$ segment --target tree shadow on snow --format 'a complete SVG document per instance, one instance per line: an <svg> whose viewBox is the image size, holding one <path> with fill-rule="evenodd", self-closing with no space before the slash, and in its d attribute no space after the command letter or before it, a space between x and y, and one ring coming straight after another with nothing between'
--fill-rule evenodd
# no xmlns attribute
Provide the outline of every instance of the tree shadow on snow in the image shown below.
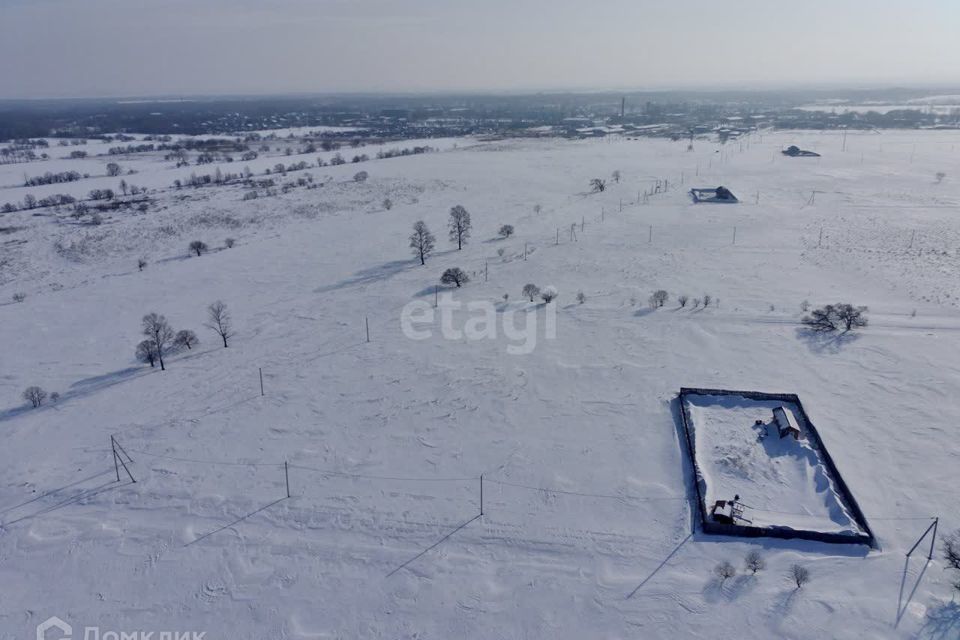
<svg viewBox="0 0 960 640"><path fill-rule="evenodd" d="M838 354L842 349L858 340L862 335L854 332L841 332L839 333L815 331L807 327L798 327L796 330L796 337L806 343L811 352L818 354Z"/></svg>
<svg viewBox="0 0 960 640"><path fill-rule="evenodd" d="M336 283L319 287L313 290L314 293L326 293L355 286L361 286L375 282L389 279L398 274L411 268L430 265L420 265L419 259L415 257L409 259L389 261L375 266L359 270L351 276ZM432 253L432 257L437 258L457 251L455 248L450 250Z"/></svg>
<svg viewBox="0 0 960 640"><path fill-rule="evenodd" d="M917 637L933 640L947 640L960 637L960 603L953 601L928 609L925 622Z"/></svg>

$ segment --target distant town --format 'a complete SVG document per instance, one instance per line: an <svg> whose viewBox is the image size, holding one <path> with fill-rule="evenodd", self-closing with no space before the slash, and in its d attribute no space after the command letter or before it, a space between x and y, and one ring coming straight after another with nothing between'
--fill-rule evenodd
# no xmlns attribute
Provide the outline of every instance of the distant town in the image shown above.
<svg viewBox="0 0 960 640"><path fill-rule="evenodd" d="M545 137L589 138L614 134L679 139L715 134L723 141L759 129L960 129L960 90L928 88L850 91L734 92L666 92L514 95L318 96L222 98L207 97L151 99L0 101L0 141L24 140L35 137L92 138L128 133L168 135L216 134L242 136L246 133L298 127L346 127L351 130L329 131L326 137L388 140L456 136Z"/></svg>

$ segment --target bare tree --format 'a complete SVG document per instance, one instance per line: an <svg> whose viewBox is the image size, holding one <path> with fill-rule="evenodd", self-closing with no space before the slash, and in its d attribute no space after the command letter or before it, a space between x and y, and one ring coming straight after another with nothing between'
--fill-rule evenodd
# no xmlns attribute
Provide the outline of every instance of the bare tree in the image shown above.
<svg viewBox="0 0 960 640"><path fill-rule="evenodd" d="M219 335L223 342L224 348L228 347L228 341L234 334L232 327L232 319L226 304L219 300L208 306L208 322L204 325Z"/></svg>
<svg viewBox="0 0 960 640"><path fill-rule="evenodd" d="M228 248L232 248L234 247L236 242L234 238L229 237L225 239L225 246Z"/></svg>
<svg viewBox="0 0 960 640"><path fill-rule="evenodd" d="M523 287L522 291L522 295L529 298L530 302L533 302L536 297L540 294L540 288L536 285L532 283L528 283Z"/></svg>
<svg viewBox="0 0 960 640"><path fill-rule="evenodd" d="M611 176L613 180L617 183L619 183L621 179L621 172L618 170L614 170Z"/></svg>
<svg viewBox="0 0 960 640"><path fill-rule="evenodd" d="M945 172L940 171L935 174L935 180L937 184L941 183L946 176Z"/></svg>
<svg viewBox="0 0 960 640"><path fill-rule="evenodd" d="M960 529L944 537L944 558L947 564L947 568L960 572ZM954 588L960 592L960 575L957 575L953 584Z"/></svg>
<svg viewBox="0 0 960 640"><path fill-rule="evenodd" d="M163 355L174 336L173 330L163 315L154 312L144 316L142 320L142 333L147 337L154 342L157 360L158 360L162 370L166 370Z"/></svg>
<svg viewBox="0 0 960 640"><path fill-rule="evenodd" d="M189 350L199 342L199 341L196 335L193 331L187 329L178 331L172 343L179 348L185 347Z"/></svg>
<svg viewBox="0 0 960 640"><path fill-rule="evenodd" d="M854 307L853 305L845 303L838 303L836 306L837 312L837 316L845 331L849 331L855 328L861 328L867 326L868 320L864 314L869 310L866 306L860 306Z"/></svg>
<svg viewBox="0 0 960 640"><path fill-rule="evenodd" d="M705 308L709 306L712 300L712 298L709 294L705 294L703 297L703 305Z"/></svg>
<svg viewBox="0 0 960 640"><path fill-rule="evenodd" d="M586 300L586 296L585 295L582 291L578 291L576 295L576 299L579 305L580 304L584 304Z"/></svg>
<svg viewBox="0 0 960 640"><path fill-rule="evenodd" d="M736 568L728 561L724 561L715 566L714 570L714 574L720 579L721 587L727 579L734 577L736 574Z"/></svg>
<svg viewBox="0 0 960 640"><path fill-rule="evenodd" d="M849 331L853 329L867 326L868 320L865 314L868 309L864 306L856 306L846 303L838 303L826 305L810 311L809 315L803 317L801 321L815 332L828 332L840 330Z"/></svg>
<svg viewBox="0 0 960 640"><path fill-rule="evenodd" d="M410 241L409 245L415 255L419 257L421 265L425 265L425 259L433 252L435 245L435 238L424 222L421 220L414 223L413 232L410 237Z"/></svg>
<svg viewBox="0 0 960 640"><path fill-rule="evenodd" d="M689 297L687 295L683 294L679 296L678 296L677 300L681 308L685 307L688 301L689 301Z"/></svg>
<svg viewBox="0 0 960 640"><path fill-rule="evenodd" d="M137 265L139 271L143 271L143 270L147 265L147 260L143 258L139 258L138 261Z"/></svg>
<svg viewBox="0 0 960 640"><path fill-rule="evenodd" d="M839 326L839 321L835 307L829 304L813 310L800 321L814 331L821 332L829 332L838 330Z"/></svg>
<svg viewBox="0 0 960 640"><path fill-rule="evenodd" d="M462 205L457 205L451 208L449 216L449 235L451 242L456 242L458 245L458 250L461 250L463 245L467 242L472 226L469 212Z"/></svg>
<svg viewBox="0 0 960 640"><path fill-rule="evenodd" d="M747 570L751 571L753 575L766 568L766 563L760 552L757 550L751 550L745 558L745 565Z"/></svg>
<svg viewBox="0 0 960 640"><path fill-rule="evenodd" d="M499 235L503 238L507 238L512 235L513 235L514 231L514 227L511 225L502 225L499 230Z"/></svg>
<svg viewBox="0 0 960 640"><path fill-rule="evenodd" d="M20 302L26 301L25 300L27 296L25 293L21 292L17 292L12 295L12 300L17 303L22 303Z"/></svg>
<svg viewBox="0 0 960 640"><path fill-rule="evenodd" d="M135 355L138 361L149 363L151 367L154 367L157 357L155 343L150 339L141 341L137 346Z"/></svg>
<svg viewBox="0 0 960 640"><path fill-rule="evenodd" d="M463 284L470 281L468 275L461 269L457 267L453 267L445 270L440 279L442 284L454 284L459 288Z"/></svg>
<svg viewBox="0 0 960 640"><path fill-rule="evenodd" d="M382 201L382 205L385 210L389 210L392 208L393 204L392 200L390 198L386 198Z"/></svg>
<svg viewBox="0 0 960 640"><path fill-rule="evenodd" d="M658 308L663 307L668 299L668 292L664 290L657 290L650 296L649 301L650 306L654 308Z"/></svg>
<svg viewBox="0 0 960 640"><path fill-rule="evenodd" d="M547 304L557 298L559 294L558 290L552 286L546 286L541 290L540 295L542 300Z"/></svg>
<svg viewBox="0 0 960 640"><path fill-rule="evenodd" d="M23 392L22 397L26 400L31 403L32 407L36 408L41 406L47 395L46 391L38 386L30 386Z"/></svg>
<svg viewBox="0 0 960 640"><path fill-rule="evenodd" d="M796 585L798 589L810 581L810 573L808 569L798 564L795 564L791 566L788 576Z"/></svg>
<svg viewBox="0 0 960 640"><path fill-rule="evenodd" d="M542 209L542 205L540 204L535 204L533 208L534 213L538 215L541 213Z"/></svg>
<svg viewBox="0 0 960 640"><path fill-rule="evenodd" d="M606 187L606 181L602 179L598 178L594 178L590 180L590 184L591 190L595 193L603 192Z"/></svg>
<svg viewBox="0 0 960 640"><path fill-rule="evenodd" d="M205 251L206 251L208 247L205 242L198 240L194 240L189 245L189 249L193 252L195 252L198 257Z"/></svg>

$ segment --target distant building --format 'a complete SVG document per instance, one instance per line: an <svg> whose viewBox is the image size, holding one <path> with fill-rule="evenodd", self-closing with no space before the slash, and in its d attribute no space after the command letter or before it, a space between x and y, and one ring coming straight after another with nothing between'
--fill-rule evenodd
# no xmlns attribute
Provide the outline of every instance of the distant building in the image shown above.
<svg viewBox="0 0 960 640"><path fill-rule="evenodd" d="M791 145L786 149L782 150L782 154L791 157L820 157L820 154L815 152L801 149L795 145Z"/></svg>
<svg viewBox="0 0 960 640"><path fill-rule="evenodd" d="M783 407L778 407L773 410L773 415L774 421L777 426L780 439L790 435L797 441L800 437L801 433L799 424L796 419L793 413L790 409Z"/></svg>

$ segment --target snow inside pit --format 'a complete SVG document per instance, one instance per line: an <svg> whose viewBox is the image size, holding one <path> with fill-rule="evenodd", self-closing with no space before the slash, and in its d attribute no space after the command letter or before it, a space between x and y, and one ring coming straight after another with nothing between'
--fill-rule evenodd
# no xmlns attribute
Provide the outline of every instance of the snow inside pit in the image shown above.
<svg viewBox="0 0 960 640"><path fill-rule="evenodd" d="M807 426L802 413L794 403L777 400L756 400L737 395L691 395L685 398L694 433L697 464L706 483L705 501L708 510L715 500L733 499L736 494L745 506L743 516L757 527L781 527L853 535L863 533L840 494L816 444L807 437ZM789 437L780 438L773 417L773 409L780 406L790 409L800 424L802 433L800 440ZM761 419L762 425L754 424Z"/></svg>

